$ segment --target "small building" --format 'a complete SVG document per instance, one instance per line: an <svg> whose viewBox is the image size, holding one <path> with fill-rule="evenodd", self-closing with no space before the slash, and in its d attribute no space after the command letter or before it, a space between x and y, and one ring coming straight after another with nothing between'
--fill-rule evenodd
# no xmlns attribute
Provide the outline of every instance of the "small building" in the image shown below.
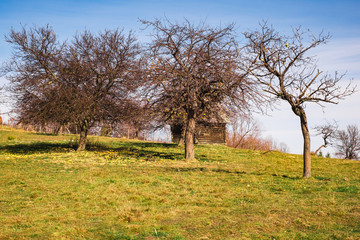
<svg viewBox="0 0 360 240"><path fill-rule="evenodd" d="M225 144L226 142L226 123L219 123L203 122L199 122L197 128L197 130L195 136L195 141L200 144Z"/></svg>
<svg viewBox="0 0 360 240"><path fill-rule="evenodd" d="M204 144L226 144L226 127L227 121L199 121L196 125L196 132L194 137L195 143ZM171 124L172 143L184 143L184 133L183 124Z"/></svg>

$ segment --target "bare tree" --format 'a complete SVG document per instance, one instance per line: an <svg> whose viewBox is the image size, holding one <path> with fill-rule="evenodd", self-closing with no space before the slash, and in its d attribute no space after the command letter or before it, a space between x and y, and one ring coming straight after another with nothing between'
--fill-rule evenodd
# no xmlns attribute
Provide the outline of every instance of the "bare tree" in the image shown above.
<svg viewBox="0 0 360 240"><path fill-rule="evenodd" d="M233 116L230 118L231 123L231 127L229 131L228 130L227 144L232 147L237 148L245 148L246 143L248 138L259 138L260 132L260 128L258 124L252 117L248 116Z"/></svg>
<svg viewBox="0 0 360 240"><path fill-rule="evenodd" d="M299 117L304 142L303 155L304 168L303 169L303 177L307 178L311 176L310 134L309 133L307 116L305 110L306 103L330 103L335 104L340 100L354 92L354 88L349 85L343 89L338 85L343 76L336 73L334 76L328 75L317 69L314 57L307 55L310 50L318 46L327 42L330 36L321 34L316 36L310 32L303 32L301 28L294 29L292 36L281 35L265 23L263 23L260 30L244 33L245 36L248 41L247 53L249 58L246 67L251 71L254 78L262 85L264 92L274 97L285 101L289 103L294 114Z"/></svg>
<svg viewBox="0 0 360 240"><path fill-rule="evenodd" d="M243 149L248 149L264 151L270 151L277 150L283 152L289 152L288 146L284 143L277 144L271 137L265 138L261 137L261 129L257 121L248 115L236 115L230 117L230 124L227 130L226 144L231 147Z"/></svg>
<svg viewBox="0 0 360 240"><path fill-rule="evenodd" d="M172 23L168 20L162 21L158 20L148 21L143 20L142 23L146 26L152 28L152 41L149 45L148 52L147 91L150 104L160 119L165 122L180 118L185 124L185 159L190 160L195 159L194 150L194 136L197 120L213 116L220 112L223 103L232 103L240 109L246 109L254 97L250 82L245 79L247 73L239 71L237 62L239 53L234 36L234 25L214 28L206 26L204 22L196 26L188 21L181 23Z"/></svg>
<svg viewBox="0 0 360 240"><path fill-rule="evenodd" d="M1 107L4 103L5 105L7 101L6 100L7 98L5 90L4 92L4 87L0 86L0 109L4 109ZM4 114L4 112L0 111L0 125L4 124L3 123L2 114Z"/></svg>
<svg viewBox="0 0 360 240"><path fill-rule="evenodd" d="M153 127L152 123L154 118L151 115L150 111L147 107L147 104L139 100L131 99L124 104L125 108L123 110L121 114L122 118L115 122L114 121L110 124L113 128L115 134L119 136L126 136L129 138L144 139L145 136L140 136L144 133L150 131Z"/></svg>
<svg viewBox="0 0 360 240"><path fill-rule="evenodd" d="M280 142L277 146L276 148L281 152L287 153L289 152L289 148L286 143L282 142Z"/></svg>
<svg viewBox="0 0 360 240"><path fill-rule="evenodd" d="M6 65L4 70L11 83L10 90L14 93L17 100L16 107L16 111L18 115L18 120L23 124L38 124L42 125L46 122L52 120L54 110L53 105L57 104L58 96L58 91L50 79L59 78L57 77L62 61L62 52L65 48L65 44L61 44L57 41L57 37L50 27L40 28L35 27L27 31L23 26L22 31L16 32L13 28L8 36L6 36L6 41L12 44L14 49L11 61ZM57 114L61 118L65 116L64 114Z"/></svg>
<svg viewBox="0 0 360 240"><path fill-rule="evenodd" d="M5 99L4 95L5 95L4 87L2 86L0 86L0 96L1 96L0 100L0 104L4 104L5 103Z"/></svg>
<svg viewBox="0 0 360 240"><path fill-rule="evenodd" d="M336 142L335 147L337 150L337 155L344 157L346 159L359 159L360 147L360 131L357 125L348 125L346 130L339 130L336 137L337 143Z"/></svg>
<svg viewBox="0 0 360 240"><path fill-rule="evenodd" d="M88 131L92 124L97 121L118 118L129 91L134 89L136 85L136 76L138 64L137 57L139 53L139 47L132 32L127 35L118 30L112 31L105 31L96 35L87 31L77 35L71 43L59 42L55 33L50 26L44 27L33 27L28 30L23 27L21 31L12 30L5 40L13 45L13 59L6 69L12 85L12 90L17 94L19 110L22 119L30 119L37 122L57 122L61 124L69 122L77 125L80 135L78 150L85 149Z"/></svg>
<svg viewBox="0 0 360 240"><path fill-rule="evenodd" d="M328 145L332 143L336 136L338 127L336 122L332 123L328 123L314 127L315 131L316 129L317 135L321 136L324 142L325 143L318 148L317 149L314 154L317 155L322 148L326 148Z"/></svg>

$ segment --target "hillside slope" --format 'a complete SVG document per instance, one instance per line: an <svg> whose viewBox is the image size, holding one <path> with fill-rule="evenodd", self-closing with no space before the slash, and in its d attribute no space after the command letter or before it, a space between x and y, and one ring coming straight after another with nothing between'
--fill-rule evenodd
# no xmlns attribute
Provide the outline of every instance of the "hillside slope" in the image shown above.
<svg viewBox="0 0 360 240"><path fill-rule="evenodd" d="M320 158L313 158L313 178L302 180L302 156L276 152L263 152L228 148L220 145L200 145L195 148L198 162L184 162L183 157L183 148L175 145L120 139L91 137L88 151L74 152L74 135L55 136L2 128L0 132L0 239L360 239L360 161Z"/></svg>

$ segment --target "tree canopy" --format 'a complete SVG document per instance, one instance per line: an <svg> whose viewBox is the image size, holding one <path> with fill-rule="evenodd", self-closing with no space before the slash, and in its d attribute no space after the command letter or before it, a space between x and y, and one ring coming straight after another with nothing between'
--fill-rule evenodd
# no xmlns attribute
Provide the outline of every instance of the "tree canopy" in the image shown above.
<svg viewBox="0 0 360 240"><path fill-rule="evenodd" d="M238 66L239 57L239 51L235 37L233 24L223 27L210 27L203 23L195 25L188 21L181 23L173 23L167 20L163 21L158 20L150 21L142 20L143 24L152 29L152 40L148 46L146 58L148 62L147 75L147 94L150 104L155 111L160 113L159 118L166 123L176 119L183 122L185 126L185 155L187 160L195 159L193 146L196 123L199 119L208 119L216 116L224 110L226 105L234 107L241 111L249 108L251 102L255 100L255 85L247 79L247 72L240 70Z"/></svg>
<svg viewBox="0 0 360 240"><path fill-rule="evenodd" d="M11 87L17 98L17 108L21 122L51 123L60 126L70 123L75 124L80 132L79 151L85 148L88 131L94 123L104 122L109 126L125 120L136 128L135 135L151 121L156 121L166 124L181 123L185 132L185 159L195 160L194 137L197 122L224 118L241 113L249 115L254 108L260 110L273 100L279 99L288 102L294 114L299 117L304 143L304 177L311 177L310 136L305 108L308 103L316 103L322 106L326 103L334 104L355 92L355 88L350 84L342 88L339 83L344 76L336 72L332 75L319 70L316 64L316 58L308 54L313 49L327 42L331 36L322 34L316 35L309 31L305 31L296 27L290 35L282 35L264 21L258 30L243 33L246 42L245 46L241 45L235 30L235 24L216 27L212 27L203 22L196 25L187 20L180 23L167 20L154 19L153 21L141 20L142 24L151 31L151 41L142 48L132 32L127 33L119 30L106 30L97 34L85 31L74 36L71 42L60 42L51 26L24 28L19 31L12 30L5 40L13 46L13 58L4 69L11 82Z"/></svg>
<svg viewBox="0 0 360 240"><path fill-rule="evenodd" d="M339 75L336 71L334 75L326 74L319 70L316 64L315 57L309 55L309 51L322 44L326 43L330 36L321 34L315 35L308 31L304 31L300 28L293 29L293 33L289 36L280 34L265 22L261 25L259 30L251 31L243 34L248 41L246 52L247 60L242 67L249 70L254 79L261 85L264 93L275 99L280 99L286 101L290 106L294 114L298 116L300 120L300 124L304 140L304 148L303 152L304 162L304 166L303 177L311 177L310 135L309 133L307 116L305 110L306 103L319 103L317 104L329 103L336 104L340 100L352 94L355 90L351 85L341 88L338 83L342 79L344 75Z"/></svg>
<svg viewBox="0 0 360 240"><path fill-rule="evenodd" d="M124 108L123 104L130 91L137 87L137 83L139 46L132 32L126 34L118 30L111 31L107 30L97 35L87 31L75 36L72 42L59 42L54 31L49 25L45 27L33 27L27 30L23 27L21 31L16 31L12 29L6 40L13 45L14 51L12 61L6 69L14 91L17 96L19 112L21 121L54 122L60 124L71 123L76 124L80 132L80 137L78 150L83 150L85 147L88 130L95 121L112 119L121 117L121 113Z"/></svg>

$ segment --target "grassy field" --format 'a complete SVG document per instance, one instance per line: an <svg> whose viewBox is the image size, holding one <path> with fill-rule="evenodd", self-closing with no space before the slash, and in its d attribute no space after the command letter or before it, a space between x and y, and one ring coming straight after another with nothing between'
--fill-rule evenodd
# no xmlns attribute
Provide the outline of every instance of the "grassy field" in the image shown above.
<svg viewBox="0 0 360 240"><path fill-rule="evenodd" d="M273 152L263 152L235 149L217 145L213 146L202 145L196 146L196 158L200 161L191 163L183 161L183 148L175 145L107 138L91 137L88 151L74 152L74 136L53 136L3 128L0 132L0 239L272 239L360 239L360 162L341 159L313 158L312 169L313 178L302 179L302 156Z"/></svg>

